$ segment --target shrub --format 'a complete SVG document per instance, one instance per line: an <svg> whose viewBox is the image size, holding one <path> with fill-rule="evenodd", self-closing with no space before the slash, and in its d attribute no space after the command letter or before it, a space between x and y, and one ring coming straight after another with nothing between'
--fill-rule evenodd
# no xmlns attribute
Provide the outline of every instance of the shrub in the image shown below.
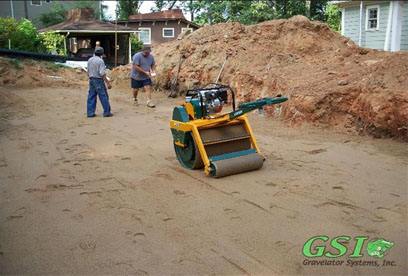
<svg viewBox="0 0 408 276"><path fill-rule="evenodd" d="M43 25L45 27L51 26L62 22L65 21L66 15L67 10L65 8L61 3L55 2L52 7L51 11L47 13L42 13L39 18L39 20Z"/></svg>
<svg viewBox="0 0 408 276"><path fill-rule="evenodd" d="M133 34L132 33L130 37L131 43L131 52L132 56L136 53L141 51L143 48L143 42L139 40L137 36Z"/></svg>
<svg viewBox="0 0 408 276"><path fill-rule="evenodd" d="M327 17L327 22L330 27L331 28L336 31L339 32L340 32L341 28L341 23L342 9L335 5L327 5L326 9L325 14Z"/></svg>
<svg viewBox="0 0 408 276"><path fill-rule="evenodd" d="M1 35L0 46L3 48L8 48L10 39L11 48L14 49L29 51L37 52L41 50L42 46L41 42L41 37L38 32L35 26L29 20L25 19L22 20L21 23L14 19L9 17L5 18L0 17L0 31Z"/></svg>
<svg viewBox="0 0 408 276"><path fill-rule="evenodd" d="M64 41L65 37L64 36L59 34L54 31L50 31L41 35L42 39L42 44L46 52L52 54L64 55L66 54L64 46Z"/></svg>

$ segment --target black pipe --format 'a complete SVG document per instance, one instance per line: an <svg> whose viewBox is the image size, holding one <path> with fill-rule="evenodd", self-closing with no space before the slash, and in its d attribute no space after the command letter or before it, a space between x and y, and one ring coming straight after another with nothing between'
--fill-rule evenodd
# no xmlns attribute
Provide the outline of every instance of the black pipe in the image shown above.
<svg viewBox="0 0 408 276"><path fill-rule="evenodd" d="M87 60L77 57L71 57L58 55L54 55L45 53L40 53L27 51L15 50L11 50L3 48L0 48L0 56L6 56L18 58L19 57L31 58L36 59L49 61L54 62L66 62L67 60L74 61L87 61ZM114 68L114 63L112 62L105 61L106 67L110 68L108 69ZM122 63L118 63L118 65L127 65L123 63Z"/></svg>

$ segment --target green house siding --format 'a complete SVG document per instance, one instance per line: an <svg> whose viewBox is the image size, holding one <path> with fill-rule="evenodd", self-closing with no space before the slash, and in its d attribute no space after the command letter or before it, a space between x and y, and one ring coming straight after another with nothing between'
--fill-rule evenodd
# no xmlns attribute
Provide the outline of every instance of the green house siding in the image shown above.
<svg viewBox="0 0 408 276"><path fill-rule="evenodd" d="M402 22L401 39L401 50L408 50L408 3L405 2L403 6L402 17Z"/></svg>
<svg viewBox="0 0 408 276"><path fill-rule="evenodd" d="M385 41L387 26L389 11L389 3L381 3L373 6L379 6L379 29L374 31L366 30L366 10L367 6L365 5L363 6L362 39L362 46L375 49L382 50L384 49L384 45Z"/></svg>
<svg viewBox="0 0 408 276"><path fill-rule="evenodd" d="M344 31L344 36L348 37L358 44L359 36L359 27L358 29L360 19L359 18L360 9L359 6L355 6L357 7L351 7L345 8L344 21L344 27L343 25Z"/></svg>
<svg viewBox="0 0 408 276"><path fill-rule="evenodd" d="M388 20L390 6L390 2L382 2L376 3L371 2L370 4L363 4L363 8L361 24L361 46L380 50L384 49ZM359 43L360 5L349 7L344 7L344 36L348 37L354 41L357 45ZM366 12L368 6L379 6L379 26L378 30L366 30ZM404 2L402 6L402 18L401 41L401 50L408 50L408 3ZM389 48L391 45L392 29L390 29Z"/></svg>

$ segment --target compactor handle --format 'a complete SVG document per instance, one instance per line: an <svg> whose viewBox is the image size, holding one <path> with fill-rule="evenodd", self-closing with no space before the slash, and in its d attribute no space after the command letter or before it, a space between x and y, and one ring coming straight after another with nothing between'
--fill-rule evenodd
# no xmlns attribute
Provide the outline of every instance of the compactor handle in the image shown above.
<svg viewBox="0 0 408 276"><path fill-rule="evenodd" d="M239 109L230 113L229 112L230 118L231 119L233 119L247 113L259 108L265 105L269 105L278 104L287 101L288 99L287 97L283 97L279 95L277 97L271 98L265 98L246 103L243 103L238 106Z"/></svg>

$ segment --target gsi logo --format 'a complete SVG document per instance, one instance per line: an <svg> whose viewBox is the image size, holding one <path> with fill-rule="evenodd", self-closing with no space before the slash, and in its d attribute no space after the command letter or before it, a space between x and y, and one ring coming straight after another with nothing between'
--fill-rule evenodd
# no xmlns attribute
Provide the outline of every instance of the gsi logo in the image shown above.
<svg viewBox="0 0 408 276"><path fill-rule="evenodd" d="M348 248L342 243L348 243L352 238L348 236L340 236L333 238L330 242L330 250L324 245L312 245L316 242L320 241L327 242L330 238L326 236L315 236L310 239L304 244L303 249L303 254L305 257L312 258L325 256L329 258L336 258L340 257L344 255L348 252ZM373 257L382 258L386 255L387 249L393 247L394 243L385 240L381 238L379 239L373 239L367 243L367 254ZM360 258L364 256L362 253L364 244L370 238L367 236L358 236L354 238L355 242L351 253L347 256L350 258Z"/></svg>

